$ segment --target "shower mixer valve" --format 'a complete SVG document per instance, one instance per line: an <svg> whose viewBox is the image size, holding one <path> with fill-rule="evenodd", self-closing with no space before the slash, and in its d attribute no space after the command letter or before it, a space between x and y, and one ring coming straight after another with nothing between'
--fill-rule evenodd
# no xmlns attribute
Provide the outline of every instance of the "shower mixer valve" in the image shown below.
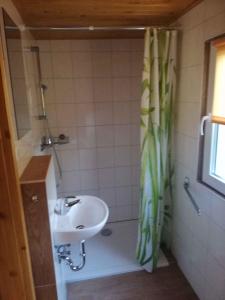
<svg viewBox="0 0 225 300"><path fill-rule="evenodd" d="M69 143L69 137L63 134L58 135L60 136L54 137L50 135L51 136L42 136L41 141L41 151L45 150L47 148L51 147L56 144L61 145Z"/></svg>

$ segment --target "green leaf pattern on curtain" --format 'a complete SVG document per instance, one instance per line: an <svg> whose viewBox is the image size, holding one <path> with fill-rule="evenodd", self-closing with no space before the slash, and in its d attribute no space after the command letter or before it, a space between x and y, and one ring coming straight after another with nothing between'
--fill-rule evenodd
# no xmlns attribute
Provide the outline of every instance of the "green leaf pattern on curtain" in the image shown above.
<svg viewBox="0 0 225 300"><path fill-rule="evenodd" d="M173 164L172 150L173 138L173 114L175 83L176 77L175 73L176 63L176 31L167 31L147 28L145 36L144 63L142 86L141 121L141 182L139 220L137 254L137 258L139 262L146 270L150 272L156 268L159 254L159 249L162 235L163 225L169 226L168 220L171 216Z"/></svg>

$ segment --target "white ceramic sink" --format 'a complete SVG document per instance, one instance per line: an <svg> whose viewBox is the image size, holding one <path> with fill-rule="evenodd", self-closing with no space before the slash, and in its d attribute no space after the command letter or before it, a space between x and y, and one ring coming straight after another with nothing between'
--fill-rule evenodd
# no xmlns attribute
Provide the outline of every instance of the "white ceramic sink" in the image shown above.
<svg viewBox="0 0 225 300"><path fill-rule="evenodd" d="M93 196L82 195L75 198L80 200L80 202L71 207L68 212L64 215L55 215L53 223L53 233L54 243L56 244L76 243L89 238L97 234L104 226L108 218L109 212L108 206L106 205L104 201L97 197Z"/></svg>

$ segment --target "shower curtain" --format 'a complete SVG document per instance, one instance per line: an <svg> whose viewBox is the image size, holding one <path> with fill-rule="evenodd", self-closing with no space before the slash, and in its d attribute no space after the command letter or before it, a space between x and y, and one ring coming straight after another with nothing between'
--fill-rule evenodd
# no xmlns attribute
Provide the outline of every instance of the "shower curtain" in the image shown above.
<svg viewBox="0 0 225 300"><path fill-rule="evenodd" d="M139 262L147 271L151 272L156 268L159 255L159 249L162 237L162 231L168 234L170 225L171 211L173 167L172 147L173 141L173 113L175 89L176 71L176 40L177 32L153 29L147 28L145 35L144 66L142 84L141 125L141 182L140 201L139 222L137 252L137 258Z"/></svg>

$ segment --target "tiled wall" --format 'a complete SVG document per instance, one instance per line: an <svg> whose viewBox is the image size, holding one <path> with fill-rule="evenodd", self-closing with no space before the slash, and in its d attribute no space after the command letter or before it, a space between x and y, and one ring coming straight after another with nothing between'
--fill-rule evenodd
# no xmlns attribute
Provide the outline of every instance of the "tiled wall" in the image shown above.
<svg viewBox="0 0 225 300"><path fill-rule="evenodd" d="M64 40L38 41L41 52L41 64L43 80L48 87L46 96L48 116L52 132L56 135L63 133L69 135L71 142L67 145L58 147L63 173L63 178L59 191L62 195L79 194L91 194L99 196L106 201L110 208L110 221L129 219L137 217L138 207L139 159L139 120L140 90L143 55L143 40L134 39L130 40L122 40Z"/></svg>
<svg viewBox="0 0 225 300"><path fill-rule="evenodd" d="M202 92L203 66L204 54L204 41L220 34L225 33L225 0L205 0L195 8L178 20L182 30L182 34L179 47L181 50L180 57L179 78L176 129L176 183L174 213L173 251L181 268L197 293L201 300L225 300L225 200L200 184L196 182L197 169L200 111ZM183 181L185 176L189 176L191 181L191 191L203 212L199 218L183 189Z"/></svg>

